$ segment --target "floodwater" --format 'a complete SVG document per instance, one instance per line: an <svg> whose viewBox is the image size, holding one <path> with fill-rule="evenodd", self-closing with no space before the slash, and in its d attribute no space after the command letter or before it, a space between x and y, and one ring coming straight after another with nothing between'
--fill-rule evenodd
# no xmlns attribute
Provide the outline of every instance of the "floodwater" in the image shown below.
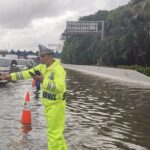
<svg viewBox="0 0 150 150"><path fill-rule="evenodd" d="M133 85L122 83L107 79L88 75L73 71L68 71L67 82L68 91L67 98L67 113L65 135L68 144L69 150L146 150L150 149L150 89ZM20 81L16 83L9 83L4 87L0 88L1 97L0 98L0 150L47 150L47 135L46 124L43 111L43 107L41 104L39 99L35 98L35 89L31 87L31 80L27 81ZM31 95L32 126L28 131L21 126L20 122L24 104L24 98L27 91L30 91Z"/></svg>

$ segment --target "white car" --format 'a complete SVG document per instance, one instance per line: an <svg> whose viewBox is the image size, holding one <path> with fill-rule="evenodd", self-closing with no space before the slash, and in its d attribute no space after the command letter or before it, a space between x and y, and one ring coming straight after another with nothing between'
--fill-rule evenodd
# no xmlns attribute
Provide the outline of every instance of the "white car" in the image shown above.
<svg viewBox="0 0 150 150"><path fill-rule="evenodd" d="M21 70L19 71L23 70L26 70L31 68L35 66L33 61L28 59L16 59L17 63L17 67Z"/></svg>
<svg viewBox="0 0 150 150"><path fill-rule="evenodd" d="M13 72L18 71L17 66L17 61L14 59L7 58L3 57L1 57L0 60L0 75L3 74L7 74ZM4 84L8 82L9 81L4 80L0 80L0 84Z"/></svg>

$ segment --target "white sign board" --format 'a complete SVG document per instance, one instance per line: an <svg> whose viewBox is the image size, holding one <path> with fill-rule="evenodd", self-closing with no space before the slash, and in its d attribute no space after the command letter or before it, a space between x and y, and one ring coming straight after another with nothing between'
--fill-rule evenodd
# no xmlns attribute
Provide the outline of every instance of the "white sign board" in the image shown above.
<svg viewBox="0 0 150 150"><path fill-rule="evenodd" d="M79 34L101 34L102 40L104 36L104 21L67 21L65 33L64 31L64 35L68 35Z"/></svg>

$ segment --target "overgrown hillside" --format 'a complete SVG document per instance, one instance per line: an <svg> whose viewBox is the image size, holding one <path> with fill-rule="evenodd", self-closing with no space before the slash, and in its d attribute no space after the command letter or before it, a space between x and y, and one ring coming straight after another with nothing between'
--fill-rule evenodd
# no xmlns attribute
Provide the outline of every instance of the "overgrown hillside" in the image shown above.
<svg viewBox="0 0 150 150"><path fill-rule="evenodd" d="M103 41L101 41L101 37L97 35L76 35L67 37L65 41L63 50L62 54L62 58L63 62L67 63L80 64L86 64L90 65L97 64L98 60L100 60L100 64L105 65L117 66L118 65L131 65L138 64L136 65L149 66L150 64L150 0L133 0L128 4L120 7L114 10L110 11L99 11L95 14L88 16L81 17L79 20L91 21L100 20L105 20L105 37Z"/></svg>

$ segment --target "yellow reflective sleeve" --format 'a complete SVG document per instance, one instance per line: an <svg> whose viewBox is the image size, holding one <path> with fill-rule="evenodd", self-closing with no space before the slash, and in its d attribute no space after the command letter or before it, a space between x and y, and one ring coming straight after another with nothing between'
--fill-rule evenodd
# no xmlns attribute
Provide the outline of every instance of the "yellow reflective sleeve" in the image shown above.
<svg viewBox="0 0 150 150"><path fill-rule="evenodd" d="M30 72L34 73L34 69L37 70L41 71L39 70L41 70L41 65L39 65L35 67L28 70L23 71L9 74L11 75L11 80L13 81L18 80L31 79L32 77L29 72Z"/></svg>

